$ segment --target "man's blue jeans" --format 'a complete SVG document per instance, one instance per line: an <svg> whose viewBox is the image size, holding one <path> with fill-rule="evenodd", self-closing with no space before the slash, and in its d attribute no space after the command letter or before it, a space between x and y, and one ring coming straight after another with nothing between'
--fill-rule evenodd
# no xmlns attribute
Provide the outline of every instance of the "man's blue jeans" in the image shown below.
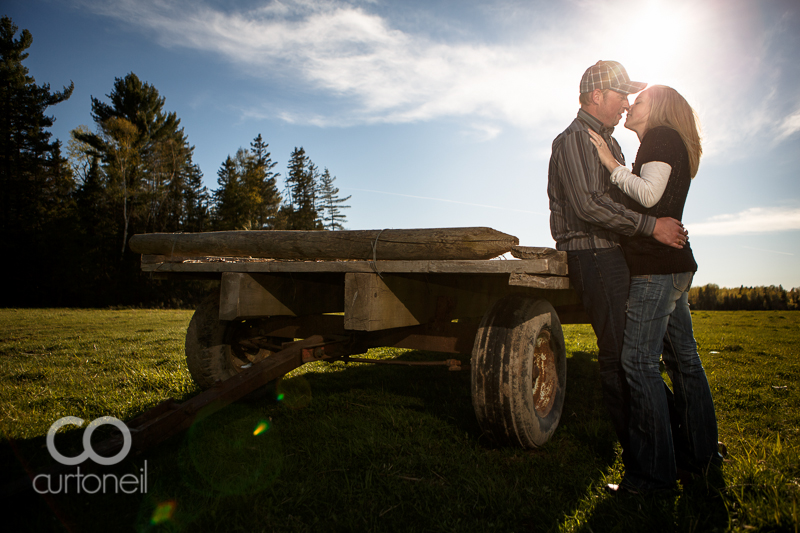
<svg viewBox="0 0 800 533"><path fill-rule="evenodd" d="M621 246L592 250L568 251L568 268L570 281L580 298L597 337L599 370L604 403L623 449L623 462L627 464L629 432L628 426L630 393L620 358L623 348L626 304L628 297L630 278L629 271Z"/></svg>
<svg viewBox="0 0 800 533"><path fill-rule="evenodd" d="M699 471L719 461L717 424L710 388L696 348L688 299L693 272L664 275L635 276L631 279L622 362L630 388L631 406L629 451L623 485L639 490L651 490L673 487L676 479L676 462L685 468ZM682 435L673 435L667 395L659 367L661 354L673 387L676 429Z"/></svg>

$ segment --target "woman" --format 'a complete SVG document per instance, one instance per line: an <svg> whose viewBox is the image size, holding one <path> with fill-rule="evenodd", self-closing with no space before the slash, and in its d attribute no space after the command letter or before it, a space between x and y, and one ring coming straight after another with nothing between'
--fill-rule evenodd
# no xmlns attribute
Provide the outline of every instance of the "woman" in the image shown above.
<svg viewBox="0 0 800 533"><path fill-rule="evenodd" d="M710 390L693 335L688 293L697 266L688 242L683 242L683 248L672 248L647 237L634 237L622 242L631 277L622 362L631 389L630 460L620 487L630 493L674 488L678 468L700 473L722 462L718 452L717 424ZM611 181L640 204L632 204L630 208L655 217L672 217L680 221L691 180L696 174L702 152L695 113L683 97L673 89L665 86L653 86L641 92L627 114L625 127L636 132L641 143L632 171L617 163L601 136L589 131L601 161L612 173ZM670 410L659 366L662 356L673 386L676 418L671 427Z"/></svg>

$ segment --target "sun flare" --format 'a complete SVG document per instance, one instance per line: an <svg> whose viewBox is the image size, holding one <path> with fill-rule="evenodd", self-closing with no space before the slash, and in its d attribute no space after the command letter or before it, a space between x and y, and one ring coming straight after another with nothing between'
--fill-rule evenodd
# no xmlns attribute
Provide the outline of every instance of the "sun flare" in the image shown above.
<svg viewBox="0 0 800 533"><path fill-rule="evenodd" d="M680 72L678 65L691 59L692 51L700 35L692 30L694 17L688 16L683 7L658 0L652 0L641 4L632 4L629 14L624 17L624 23L615 35L616 44L612 48L619 51L619 56L634 80L647 82L649 84L669 84L675 81L665 79L665 72Z"/></svg>

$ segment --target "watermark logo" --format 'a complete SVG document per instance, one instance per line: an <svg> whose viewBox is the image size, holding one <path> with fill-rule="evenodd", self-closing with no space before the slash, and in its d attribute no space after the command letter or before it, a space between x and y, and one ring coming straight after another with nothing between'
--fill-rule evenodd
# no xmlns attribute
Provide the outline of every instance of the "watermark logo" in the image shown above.
<svg viewBox="0 0 800 533"><path fill-rule="evenodd" d="M55 436L59 429L67 425L82 426L85 420L72 416L68 416L60 419L51 425L46 436L46 446L53 459L66 466L81 465L87 458L100 465L110 466L120 463L128 454L132 445L130 429L120 420L114 417L106 416L98 418L89 423L83 435L83 452L73 457L66 457L58 451L55 445ZM33 488L40 494L50 493L54 494L67 493L72 489L77 494L84 493L93 494L101 491L105 493L113 489L115 493L122 492L128 494L140 491L144 494L147 490L147 461L145 461L144 468L140 468L140 475L128 474L118 477L114 474L105 474L101 476L94 474L82 474L79 466L74 474L62 474L54 477L49 474L39 474L33 480ZM98 454L92 446L91 437L96 428L106 424L113 425L120 431L123 437L123 445L119 453L111 457L105 457Z"/></svg>
<svg viewBox="0 0 800 533"><path fill-rule="evenodd" d="M58 420L49 428L46 439L47 448L53 458L60 463L69 466L80 464L88 458L92 459L95 463L107 466L114 465L124 460L130 450L132 442L130 430L122 421L114 417L106 416L95 419L87 427L83 437L84 452L74 457L64 457L55 447L55 435L60 428L66 425L82 426L84 420L73 416L67 416ZM123 436L123 448L116 456L106 458L96 453L92 447L91 436L95 429L103 424L109 424L118 428Z"/></svg>

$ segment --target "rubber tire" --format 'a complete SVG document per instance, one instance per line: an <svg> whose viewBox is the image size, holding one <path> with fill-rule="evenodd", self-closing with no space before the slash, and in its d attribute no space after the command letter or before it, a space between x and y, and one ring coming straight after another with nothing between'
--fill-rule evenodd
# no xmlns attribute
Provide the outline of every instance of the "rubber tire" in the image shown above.
<svg viewBox="0 0 800 533"><path fill-rule="evenodd" d="M231 322L219 320L219 308L220 294L219 290L215 290L198 306L191 320L186 334L185 349L188 369L195 383L202 389L210 388L216 381L223 381L234 375L239 371L230 363L232 357L230 345L225 343L226 333Z"/></svg>
<svg viewBox="0 0 800 533"><path fill-rule="evenodd" d="M478 421L483 431L499 444L533 448L543 445L550 439L558 425L563 407L566 385L566 353L560 320L550 303L544 300L536 300L521 294L511 294L497 301L484 316L475 339L471 361L472 401Z"/></svg>

